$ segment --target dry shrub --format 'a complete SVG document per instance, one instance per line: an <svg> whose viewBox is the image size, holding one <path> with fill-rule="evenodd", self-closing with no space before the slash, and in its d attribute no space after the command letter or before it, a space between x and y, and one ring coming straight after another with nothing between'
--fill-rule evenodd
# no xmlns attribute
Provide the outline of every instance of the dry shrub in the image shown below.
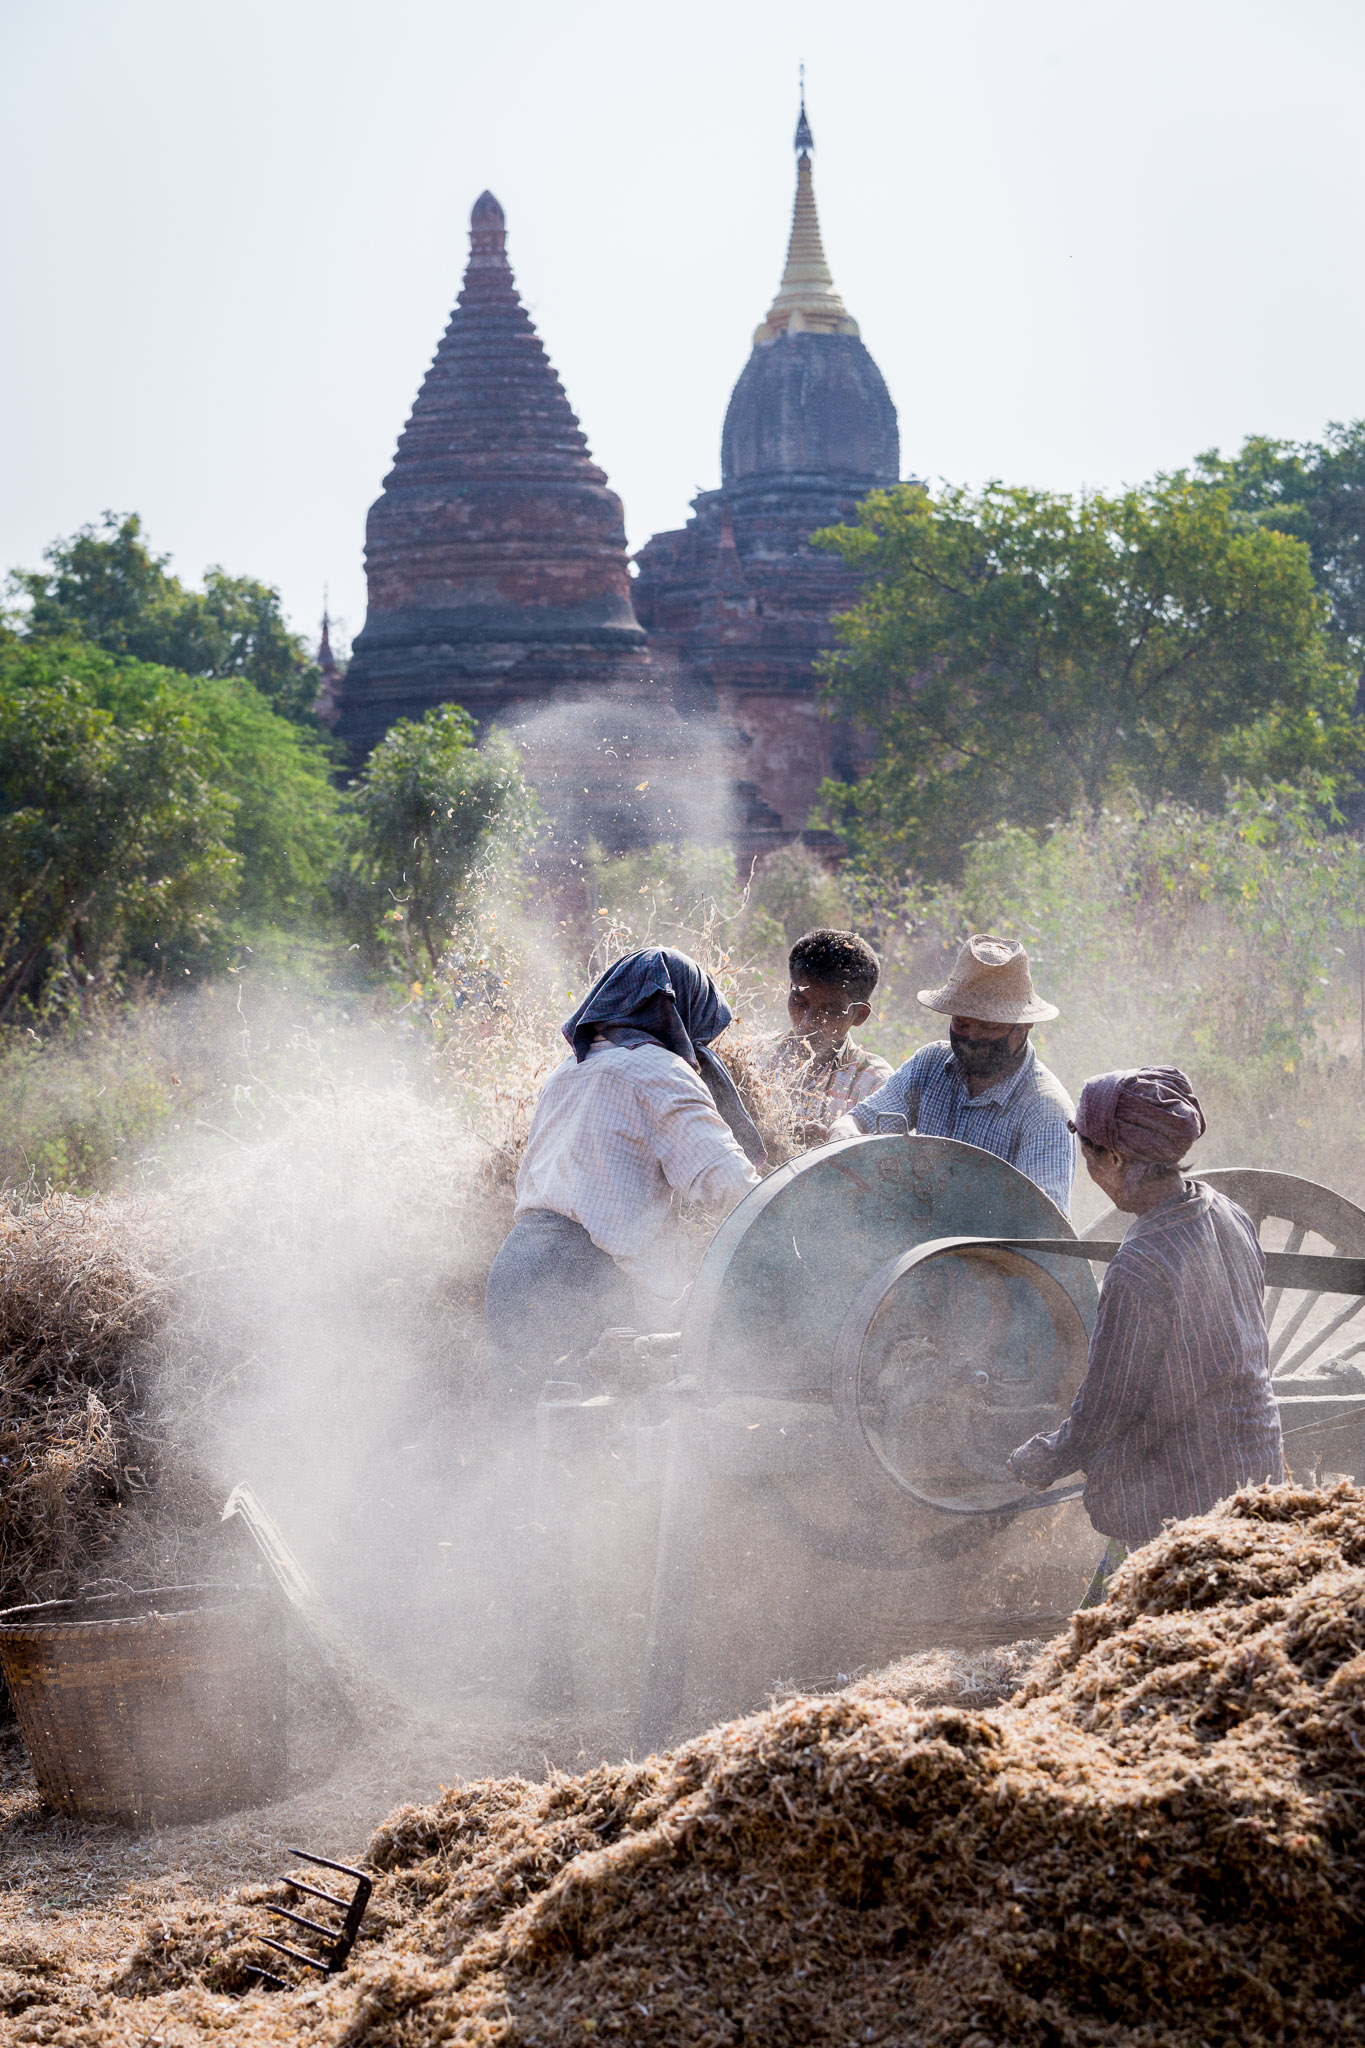
<svg viewBox="0 0 1365 2048"><path fill-rule="evenodd" d="M591 2037L674 2044L897 2042L924 2048L1244 2048L1303 2041L1365 2042L1359 1959L1365 1896L1360 1800L1365 1786L1365 1493L1343 1485L1324 1493L1258 1488L1166 1533L1128 1561L1106 1606L1082 1614L1013 1704L985 1711L916 1707L905 1672L831 1697L795 1699L713 1731L669 1755L534 1784L517 1778L453 1786L431 1807L399 1809L372 1840L376 1921L344 1980L238 2006L243 2039L420 2048L438 2042L564 2045ZM255 1938L232 1909L223 1945L207 1956L204 1914L168 1923L131 1958L118 1989L146 1997L233 1984ZM179 2003L176 2016L217 2027L222 2015Z"/></svg>

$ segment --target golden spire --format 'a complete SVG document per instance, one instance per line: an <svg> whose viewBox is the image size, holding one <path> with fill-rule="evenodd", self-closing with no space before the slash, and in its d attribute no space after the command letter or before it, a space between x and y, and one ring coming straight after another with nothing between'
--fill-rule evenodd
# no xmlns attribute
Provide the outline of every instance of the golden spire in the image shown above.
<svg viewBox="0 0 1365 2048"><path fill-rule="evenodd" d="M857 324L849 315L834 285L823 249L813 188L811 157L814 144L805 109L803 89L794 145L798 153L796 195L785 269L777 295L754 336L755 344L771 341L784 331L859 334Z"/></svg>

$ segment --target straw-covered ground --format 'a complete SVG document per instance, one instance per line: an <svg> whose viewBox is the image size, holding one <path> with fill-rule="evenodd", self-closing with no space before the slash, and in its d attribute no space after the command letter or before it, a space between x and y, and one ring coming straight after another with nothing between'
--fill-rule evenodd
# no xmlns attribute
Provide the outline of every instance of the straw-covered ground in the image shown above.
<svg viewBox="0 0 1365 2048"><path fill-rule="evenodd" d="M268 1889L220 1900L145 1900L112 1919L15 1926L0 1956L14 2042L177 2043L231 2032L241 2040L425 2048L430 2042L568 2045L597 2037L672 2044L897 2043L982 2048L1121 2043L1190 2048L1365 2040L1361 1799L1365 1796L1365 1493L1343 1485L1326 1492L1260 1489L1169 1531L1128 1560L1105 1606L1078 1615L1007 1706L927 1705L913 1669L894 1669L832 1696L791 1698L661 1756L563 1775L455 1781L428 1805L398 1807L363 1851L378 1880L364 1934L349 1968L334 1981L273 1994L251 1987Z"/></svg>

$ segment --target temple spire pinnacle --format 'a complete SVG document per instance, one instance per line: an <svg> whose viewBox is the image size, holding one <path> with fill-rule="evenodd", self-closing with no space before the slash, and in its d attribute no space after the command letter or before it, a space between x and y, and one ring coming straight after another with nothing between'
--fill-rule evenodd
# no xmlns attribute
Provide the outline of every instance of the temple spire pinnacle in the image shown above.
<svg viewBox="0 0 1365 2048"><path fill-rule="evenodd" d="M797 185L786 264L777 296L754 335L755 344L772 341L782 332L842 333L857 336L859 331L836 290L823 248L813 187L811 159L814 144L804 102L804 70L803 66L800 111L793 144L797 154Z"/></svg>
<svg viewBox="0 0 1365 2048"><path fill-rule="evenodd" d="M804 96L804 63L800 68L800 108L793 146L798 155L813 152L814 146L813 137L807 117Z"/></svg>
<svg viewBox="0 0 1365 2048"><path fill-rule="evenodd" d="M320 672L324 678L339 676L340 672L333 653L330 640L330 620L327 587L324 585L324 605L321 624L321 635L317 658L317 662Z"/></svg>
<svg viewBox="0 0 1365 2048"><path fill-rule="evenodd" d="M317 658L320 679L318 692L311 708L314 716L329 729L335 727L340 714L339 695L344 675L335 658L330 642L330 620L327 588L325 584L320 641Z"/></svg>

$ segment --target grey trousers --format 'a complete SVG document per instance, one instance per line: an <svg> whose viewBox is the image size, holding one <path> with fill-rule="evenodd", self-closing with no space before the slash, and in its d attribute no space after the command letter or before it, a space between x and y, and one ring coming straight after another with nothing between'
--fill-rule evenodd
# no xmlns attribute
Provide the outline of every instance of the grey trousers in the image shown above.
<svg viewBox="0 0 1365 2048"><path fill-rule="evenodd" d="M613 1259L597 1247L581 1224L554 1211L534 1209L518 1219L496 1255L487 1279L485 1300L496 1396L505 1413L533 1411L547 1377L573 1377L567 1366L592 1348L604 1329L635 1321L633 1290Z"/></svg>

